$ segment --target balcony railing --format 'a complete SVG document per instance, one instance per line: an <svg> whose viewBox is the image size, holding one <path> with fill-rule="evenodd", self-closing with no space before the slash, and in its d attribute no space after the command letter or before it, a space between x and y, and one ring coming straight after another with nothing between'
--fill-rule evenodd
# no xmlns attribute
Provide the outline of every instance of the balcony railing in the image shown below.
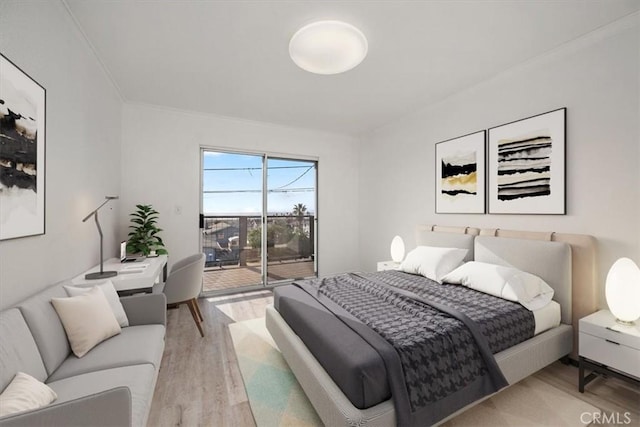
<svg viewBox="0 0 640 427"><path fill-rule="evenodd" d="M203 217L202 230L202 252L206 254L204 291L214 291L227 290L248 286L262 285L263 280L261 259L262 253L262 220L260 216L235 216L207 215ZM267 269L266 274L268 283L279 281L315 276L315 217L311 215L290 215L267 215Z"/></svg>

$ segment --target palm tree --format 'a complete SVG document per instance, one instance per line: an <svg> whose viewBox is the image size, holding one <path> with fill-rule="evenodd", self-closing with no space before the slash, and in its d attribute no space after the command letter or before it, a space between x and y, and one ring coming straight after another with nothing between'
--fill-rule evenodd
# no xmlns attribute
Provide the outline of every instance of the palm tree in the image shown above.
<svg viewBox="0 0 640 427"><path fill-rule="evenodd" d="M307 213L307 209L305 205L303 203L299 203L293 206L293 214L299 217L303 216Z"/></svg>
<svg viewBox="0 0 640 427"><path fill-rule="evenodd" d="M304 217L307 213L307 207L303 204L305 203L298 203L294 205L293 206L293 213L297 218L298 216L298 234L303 235L304 233Z"/></svg>
<svg viewBox="0 0 640 427"><path fill-rule="evenodd" d="M293 208L293 215L297 217L297 224L298 222L296 233L297 247L297 251L300 257L305 258L310 255L310 241L308 236L304 228L304 218L307 213L307 207L302 203L297 203Z"/></svg>
<svg viewBox="0 0 640 427"><path fill-rule="evenodd" d="M307 207L302 203L297 203L293 208L293 215L297 217L299 233L303 235L303 228L304 216L306 215L307 211Z"/></svg>

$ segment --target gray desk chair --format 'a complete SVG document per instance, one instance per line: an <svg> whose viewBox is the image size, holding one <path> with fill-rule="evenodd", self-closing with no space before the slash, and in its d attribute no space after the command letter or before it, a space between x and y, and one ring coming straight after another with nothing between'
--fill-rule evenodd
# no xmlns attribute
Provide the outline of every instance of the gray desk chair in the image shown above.
<svg viewBox="0 0 640 427"><path fill-rule="evenodd" d="M199 330L202 337L205 337L202 326L203 318L197 302L197 298L202 288L202 282L205 260L205 254L199 253L183 259L174 264L166 281L163 292L166 296L168 306L178 306L186 303Z"/></svg>

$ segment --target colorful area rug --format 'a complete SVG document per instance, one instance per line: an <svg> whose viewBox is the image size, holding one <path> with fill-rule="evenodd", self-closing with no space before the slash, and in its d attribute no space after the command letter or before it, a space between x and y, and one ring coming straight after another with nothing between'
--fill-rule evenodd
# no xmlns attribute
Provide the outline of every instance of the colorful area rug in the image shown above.
<svg viewBox="0 0 640 427"><path fill-rule="evenodd" d="M271 337L266 328L264 318L260 318L236 323L229 325L234 348L251 408L257 427L295 426L297 427L322 426L322 423Z"/></svg>
<svg viewBox="0 0 640 427"><path fill-rule="evenodd" d="M258 427L293 426L302 427L323 425L266 329L264 318L229 324L231 335L253 415ZM598 413L600 410L532 376L525 379L444 423L446 427L509 426L552 426L557 427L587 425L593 417L580 415Z"/></svg>

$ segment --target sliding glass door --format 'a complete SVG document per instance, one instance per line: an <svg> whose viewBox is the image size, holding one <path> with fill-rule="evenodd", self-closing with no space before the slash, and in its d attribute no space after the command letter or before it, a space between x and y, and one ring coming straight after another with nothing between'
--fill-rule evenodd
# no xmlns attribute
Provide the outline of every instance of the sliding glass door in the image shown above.
<svg viewBox="0 0 640 427"><path fill-rule="evenodd" d="M296 279L316 276L317 266L315 253L317 223L316 210L316 183L317 163L313 161L269 157L265 154L234 153L202 149L201 161L202 167L201 217L200 222L202 250L206 255L205 273L203 282L204 292L208 294L217 294L262 287Z"/></svg>

